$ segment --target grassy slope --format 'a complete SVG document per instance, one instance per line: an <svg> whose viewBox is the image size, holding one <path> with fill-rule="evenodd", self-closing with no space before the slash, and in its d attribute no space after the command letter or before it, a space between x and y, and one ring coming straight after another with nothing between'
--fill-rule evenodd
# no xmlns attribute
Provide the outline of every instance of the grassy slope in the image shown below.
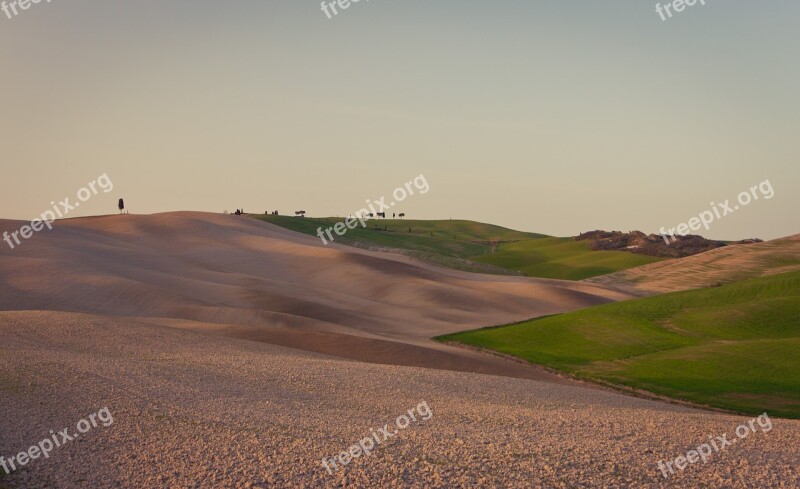
<svg viewBox="0 0 800 489"><path fill-rule="evenodd" d="M400 249L408 252L412 255L441 265L463 270L507 274L515 272L490 265L473 262L468 258L491 252L493 242L512 240L537 239L543 235L515 231L497 226L469 221L457 220L427 221L409 220L375 220L368 222L366 229L358 226L341 237L332 232L336 242L367 248L378 247ZM325 229L341 222L343 218L301 218L263 215L256 218L299 232L316 236L318 227Z"/></svg>
<svg viewBox="0 0 800 489"><path fill-rule="evenodd" d="M493 273L522 274L539 277L577 280L613 272L653 262L660 259L624 252L596 252L589 249L586 242L577 242L570 238L551 238L540 234L520 232L492 225L462 220L419 221L415 220L374 220L368 224L368 230L360 227L349 231L342 237L334 236L338 242L361 247L381 247L405 250L417 257L442 265L464 270ZM307 234L316 235L318 227L327 228L343 220L335 218L301 218L263 215L256 218ZM388 231L382 231L385 225Z"/></svg>
<svg viewBox="0 0 800 489"><path fill-rule="evenodd" d="M628 252L608 251L599 252L590 250L587 241L576 241L571 238L548 238L536 240L528 240L500 245L495 253L474 258L477 261L514 270L518 270L529 276L577 280L610 273L658 261L662 259Z"/></svg>
<svg viewBox="0 0 800 489"><path fill-rule="evenodd" d="M578 377L606 381L673 397L750 414L766 411L775 415L800 418L800 271L729 284L721 287L688 291L600 306L514 325L455 334L440 338L492 349L571 373Z"/></svg>

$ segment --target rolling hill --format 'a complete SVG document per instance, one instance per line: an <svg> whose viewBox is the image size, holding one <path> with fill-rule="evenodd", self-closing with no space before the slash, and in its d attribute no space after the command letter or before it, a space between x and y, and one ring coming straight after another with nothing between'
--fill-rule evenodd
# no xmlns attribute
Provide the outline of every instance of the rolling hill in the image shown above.
<svg viewBox="0 0 800 489"><path fill-rule="evenodd" d="M48 233L40 233L17 248L0 247L0 311L42 310L129 317L160 326L194 330L266 342L365 361L521 375L535 369L431 341L433 336L546 314L551 314L632 297L609 288L585 283L469 273L436 267L405 256L347 247L323 246L319 239L249 218L194 212L174 212L154 215L120 215L60 220ZM0 220L0 231L19 229L21 222Z"/></svg>
<svg viewBox="0 0 800 489"><path fill-rule="evenodd" d="M620 251L592 251L589 241L577 241L572 238L543 238L534 240L527 240L500 244L495 253L472 257L475 261L522 272L529 276L575 280L579 280L660 261L660 258Z"/></svg>
<svg viewBox="0 0 800 489"><path fill-rule="evenodd" d="M743 246L729 246L713 250L697 255L650 264L644 266L589 279L587 281L600 284L610 285L637 293L662 293L706 287L753 278L800 270L800 234L784 238Z"/></svg>
<svg viewBox="0 0 800 489"><path fill-rule="evenodd" d="M707 405L751 414L767 410L770 414L800 418L800 372L797 368L797 360L800 356L800 272L791 272L705 289L686 291L604 305L502 327L483 329L439 337L444 341L454 341L502 352L582 378L605 382Z"/></svg>
<svg viewBox="0 0 800 489"><path fill-rule="evenodd" d="M597 276L659 261L660 258L620 251L593 251L589 241L577 241L572 238L553 238L542 234L521 232L493 225L463 220L378 220L369 222L367 229L359 227L349 231L342 237L335 236L336 242L362 248L400 252L447 267L461 270L485 273L519 275L546 278L576 280ZM296 231L316 236L318 228L327 228L341 222L343 218L298 218L286 216L256 215L258 219Z"/></svg>

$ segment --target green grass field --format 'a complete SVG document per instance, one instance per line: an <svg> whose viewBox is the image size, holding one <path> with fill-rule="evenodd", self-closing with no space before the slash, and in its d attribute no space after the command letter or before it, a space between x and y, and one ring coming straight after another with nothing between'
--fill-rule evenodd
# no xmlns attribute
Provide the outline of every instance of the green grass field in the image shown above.
<svg viewBox="0 0 800 489"><path fill-rule="evenodd" d="M671 397L748 414L767 413L778 416L800 418L800 271L739 282L718 287L681 292L605 305L517 324L449 335L439 338L443 341L454 341L498 351L569 373L577 377L613 383Z"/></svg>
<svg viewBox="0 0 800 489"><path fill-rule="evenodd" d="M404 251L413 256L447 267L470 271L503 274L514 274L511 270L470 260L470 257L483 255L491 252L494 243L512 240L522 240L542 238L540 234L520 232L488 224L460 220L423 221L415 220L375 220L367 222L367 228L363 228L359 225L341 237L332 232L336 242L364 248L390 248ZM343 221L343 218L303 218L263 215L255 218L299 232L316 236L318 227L325 229Z"/></svg>
<svg viewBox="0 0 800 489"><path fill-rule="evenodd" d="M472 258L476 261L522 272L529 276L574 280L579 280L639 266L661 260L660 258L619 251L593 251L589 249L587 241L577 241L571 238L545 238L534 240L527 240L501 244L494 253Z"/></svg>
<svg viewBox="0 0 800 489"><path fill-rule="evenodd" d="M334 235L337 242L365 248L391 248L401 250L419 258L444 266L468 271L503 274L515 274L558 279L579 280L626 269L653 262L660 259L626 252L590 250L586 242L578 242L571 238L554 238L539 234L516 231L498 226L463 220L375 220L368 223L367 230L359 226L340 237ZM342 218L303 218L264 215L253 217L305 234L316 235L318 227L327 228L341 222Z"/></svg>

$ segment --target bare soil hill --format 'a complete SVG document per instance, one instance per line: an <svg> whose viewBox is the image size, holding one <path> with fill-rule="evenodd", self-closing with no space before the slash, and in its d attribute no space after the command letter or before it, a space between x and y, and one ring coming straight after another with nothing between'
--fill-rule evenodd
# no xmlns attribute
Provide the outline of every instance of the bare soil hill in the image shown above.
<svg viewBox="0 0 800 489"><path fill-rule="evenodd" d="M58 221L52 231L39 232L16 249L0 248L0 283L5 291L0 298L0 310L43 310L77 312L144 319L154 324L200 330L373 362L443 368L526 377L553 377L532 367L430 341L437 335L561 312L626 298L629 294L592 284L508 276L490 276L445 269L402 256L335 245L324 246L319 239L246 217L190 212L180 212L145 216L123 215ZM0 232L16 230L24 223L0 220Z"/></svg>
<svg viewBox="0 0 800 489"><path fill-rule="evenodd" d="M602 276L584 280L584 282L617 287L638 294L663 293L715 286L736 281L800 270L800 234L756 244L728 246L687 257L654 263Z"/></svg>

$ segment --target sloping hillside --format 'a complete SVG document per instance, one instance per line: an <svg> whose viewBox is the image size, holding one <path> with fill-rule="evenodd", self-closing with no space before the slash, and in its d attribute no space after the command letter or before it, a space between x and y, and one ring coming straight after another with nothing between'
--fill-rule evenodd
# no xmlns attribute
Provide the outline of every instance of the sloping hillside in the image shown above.
<svg viewBox="0 0 800 489"><path fill-rule="evenodd" d="M442 338L495 350L567 372L580 377L608 382L709 405L749 413L768 411L772 414L800 418L800 371L796 368L800 353L800 271L725 285L721 287L681 292L605 305L499 328L489 328L446 336Z"/></svg>
<svg viewBox="0 0 800 489"><path fill-rule="evenodd" d="M366 229L359 226L340 237L333 234L336 242L367 249L377 249L401 253L454 269L493 274L520 275L555 279L576 280L609 273L657 261L663 258L647 256L626 251L596 251L592 240L578 241L572 238L553 238L541 234L520 232L493 225L464 220L411 220L381 219L370 221ZM265 215L252 217L316 237L319 229L324 230L343 220L339 218L304 218Z"/></svg>
<svg viewBox="0 0 800 489"><path fill-rule="evenodd" d="M629 290L633 292L660 293L714 286L741 280L800 270L800 234L762 243L720 248L694 256L655 263L586 280L592 283L611 285Z"/></svg>
<svg viewBox="0 0 800 489"><path fill-rule="evenodd" d="M51 310L142 318L151 323L207 331L370 361L487 372L520 374L519 368L491 358L440 345L428 339L438 334L571 310L630 296L591 284L467 273L440 268L397 254L373 252L345 246L323 246L318 239L253 219L205 213L180 212L146 216L124 215L57 221L53 230L40 232L15 249L0 248L0 310ZM0 221L0 231L18 229L22 222Z"/></svg>
<svg viewBox="0 0 800 489"><path fill-rule="evenodd" d="M594 251L589 241L578 241L573 238L542 238L544 239L528 240L501 244L494 253L472 258L476 261L519 271L529 276L575 280L580 280L659 261L659 258L622 251Z"/></svg>

